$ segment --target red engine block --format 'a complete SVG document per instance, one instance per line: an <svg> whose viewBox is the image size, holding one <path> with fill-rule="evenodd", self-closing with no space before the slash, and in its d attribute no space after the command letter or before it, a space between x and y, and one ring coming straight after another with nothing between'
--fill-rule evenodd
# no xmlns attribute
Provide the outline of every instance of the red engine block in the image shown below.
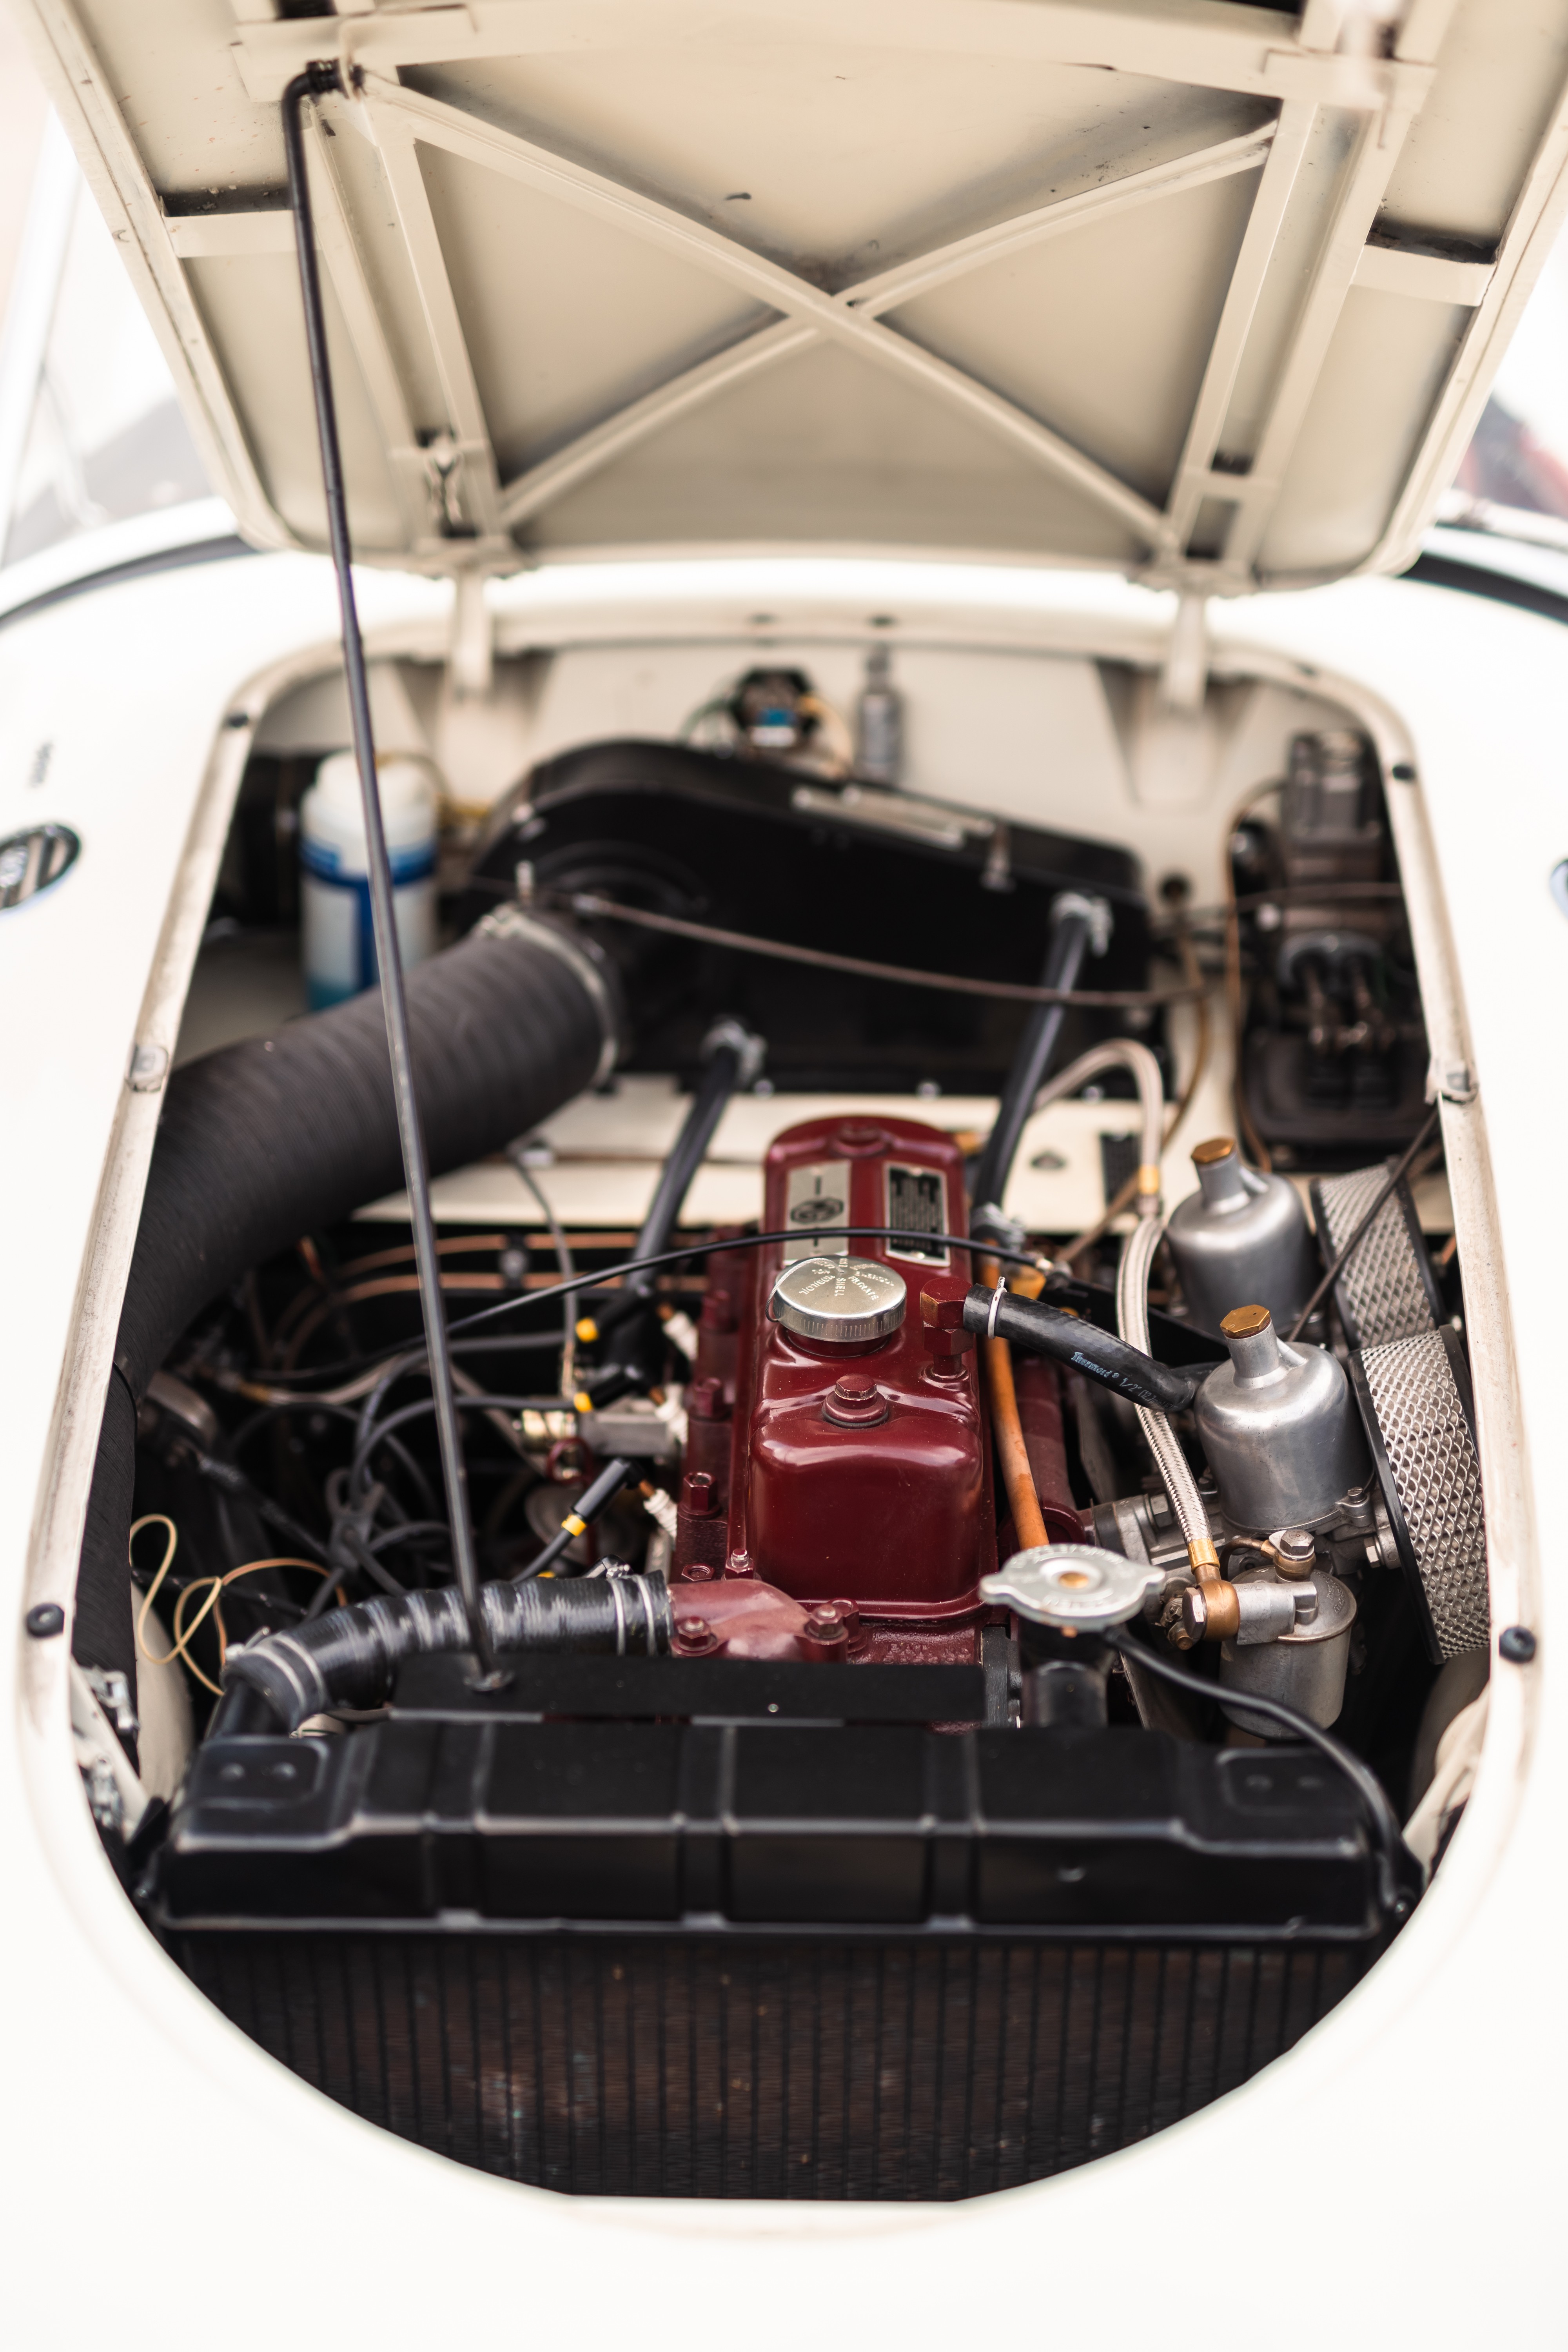
<svg viewBox="0 0 1568 2352"><path fill-rule="evenodd" d="M683 1650L724 1646L730 1654L972 1659L981 1624L1005 1617L981 1603L976 1587L998 1558L989 1423L976 1354L921 1318L921 1295L961 1299L972 1282L967 1251L875 1239L824 1242L821 1252L873 1258L906 1282L909 1304L900 1330L862 1349L814 1343L768 1319L767 1300L786 1257L816 1254L816 1230L835 1223L963 1234L966 1212L963 1157L950 1136L921 1123L844 1118L807 1121L779 1135L764 1162L764 1229L799 1232L801 1244L713 1257L692 1382L672 1590ZM1059 1391L1053 1367L1030 1364L1020 1400L1032 1461L1054 1532L1077 1533L1061 1443Z"/></svg>

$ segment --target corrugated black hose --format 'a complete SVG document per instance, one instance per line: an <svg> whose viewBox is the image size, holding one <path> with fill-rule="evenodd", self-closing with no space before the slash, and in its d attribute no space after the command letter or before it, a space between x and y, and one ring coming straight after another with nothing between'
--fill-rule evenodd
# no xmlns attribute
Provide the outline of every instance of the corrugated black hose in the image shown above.
<svg viewBox="0 0 1568 2352"><path fill-rule="evenodd" d="M225 1667L225 1699L214 1732L231 1730L243 1719L247 1731L264 1730L250 1713L241 1718L236 1693L255 1694L288 1733L334 1705L362 1707L380 1702L398 1664L416 1654L468 1651L472 1638L461 1594L448 1587L434 1591L415 1591L340 1608L294 1630L268 1634L229 1655ZM673 1622L668 1585L661 1576L626 1575L588 1580L493 1582L479 1591L488 1637L496 1652L561 1651L655 1654L668 1648Z"/></svg>
<svg viewBox="0 0 1568 2352"><path fill-rule="evenodd" d="M192 1319L248 1269L400 1185L402 1159L380 1003L373 992L189 1063L171 1079L151 1166L121 1318L89 1503L72 1641L81 1663L134 1672L127 1541L132 1509L136 1410L150 1381ZM617 1021L608 976L589 943L552 924L517 919L503 936L474 936L415 969L406 981L413 1061L432 1170L438 1173L480 1158L531 1129L602 1076L614 1052Z"/></svg>

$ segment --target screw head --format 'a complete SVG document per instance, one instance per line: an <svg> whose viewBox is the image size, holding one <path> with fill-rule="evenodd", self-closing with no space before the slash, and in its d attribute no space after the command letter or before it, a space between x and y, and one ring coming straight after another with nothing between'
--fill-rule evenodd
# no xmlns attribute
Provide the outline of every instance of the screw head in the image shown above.
<svg viewBox="0 0 1568 2352"><path fill-rule="evenodd" d="M1505 1628L1499 1639L1500 1656L1508 1663L1521 1665L1531 1663L1536 1654L1537 1641L1533 1632L1521 1624Z"/></svg>
<svg viewBox="0 0 1568 2352"><path fill-rule="evenodd" d="M25 1625L28 1635L36 1639L52 1639L64 1632L66 1622L65 1613L60 1605L51 1602L37 1604L26 1613Z"/></svg>

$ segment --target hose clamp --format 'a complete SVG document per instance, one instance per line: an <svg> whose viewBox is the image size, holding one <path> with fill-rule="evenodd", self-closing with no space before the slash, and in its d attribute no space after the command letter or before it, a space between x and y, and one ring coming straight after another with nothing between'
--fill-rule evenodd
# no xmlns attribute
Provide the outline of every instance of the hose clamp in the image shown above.
<svg viewBox="0 0 1568 2352"><path fill-rule="evenodd" d="M1006 1278L1001 1276L994 1288L986 1323L986 1338L993 1340L997 1335L996 1327L1001 1304L1006 1294Z"/></svg>
<svg viewBox="0 0 1568 2352"><path fill-rule="evenodd" d="M1114 926L1111 909L1104 898L1069 890L1059 893L1052 901L1049 911L1049 920L1053 928L1066 919L1078 919L1085 925L1090 953L1098 959L1107 951Z"/></svg>
<svg viewBox="0 0 1568 2352"><path fill-rule="evenodd" d="M739 1065L736 1079L737 1091L748 1091L763 1071L766 1055L766 1042L731 1016L724 1016L714 1023L702 1041L700 1052L704 1061L725 1045L735 1053Z"/></svg>
<svg viewBox="0 0 1568 2352"><path fill-rule="evenodd" d="M475 926L475 937L524 940L547 950L568 966L598 1013L601 1030L601 1047L598 1064L590 1085L598 1086L614 1069L620 1049L620 1018L608 982L584 941L510 903L495 908Z"/></svg>

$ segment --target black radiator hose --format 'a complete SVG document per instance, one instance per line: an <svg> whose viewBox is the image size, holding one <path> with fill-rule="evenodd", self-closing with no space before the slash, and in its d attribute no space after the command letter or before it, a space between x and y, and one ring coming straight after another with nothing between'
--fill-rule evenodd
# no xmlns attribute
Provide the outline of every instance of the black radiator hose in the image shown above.
<svg viewBox="0 0 1568 2352"><path fill-rule="evenodd" d="M122 1312L89 1505L72 1637L79 1663L134 1671L127 1539L132 1507L136 1411L152 1377L194 1318L250 1267L403 1184L403 1167L380 995L375 991L201 1058L174 1075L158 1129ZM528 1131L613 1066L621 1031L618 992L599 950L568 925L504 908L457 945L409 971L407 992L416 1083L432 1174L462 1165Z"/></svg>
<svg viewBox="0 0 1568 2352"><path fill-rule="evenodd" d="M1167 1414L1190 1407L1212 1364L1179 1370L1163 1366L1121 1339L1070 1313L1041 1302L977 1285L969 1291L963 1304L963 1328L974 1334L994 1337L1073 1367L1138 1404Z"/></svg>
<svg viewBox="0 0 1568 2352"><path fill-rule="evenodd" d="M229 1655L224 1670L225 1696L237 1689L257 1694L289 1733L333 1704L358 1707L379 1703L397 1665L415 1654L461 1652L472 1646L462 1599L455 1586L345 1606L293 1630L266 1635ZM668 1649L673 1622L668 1585L662 1576L624 1575L580 1580L491 1582L479 1589L487 1625L496 1652L563 1651L656 1654Z"/></svg>

